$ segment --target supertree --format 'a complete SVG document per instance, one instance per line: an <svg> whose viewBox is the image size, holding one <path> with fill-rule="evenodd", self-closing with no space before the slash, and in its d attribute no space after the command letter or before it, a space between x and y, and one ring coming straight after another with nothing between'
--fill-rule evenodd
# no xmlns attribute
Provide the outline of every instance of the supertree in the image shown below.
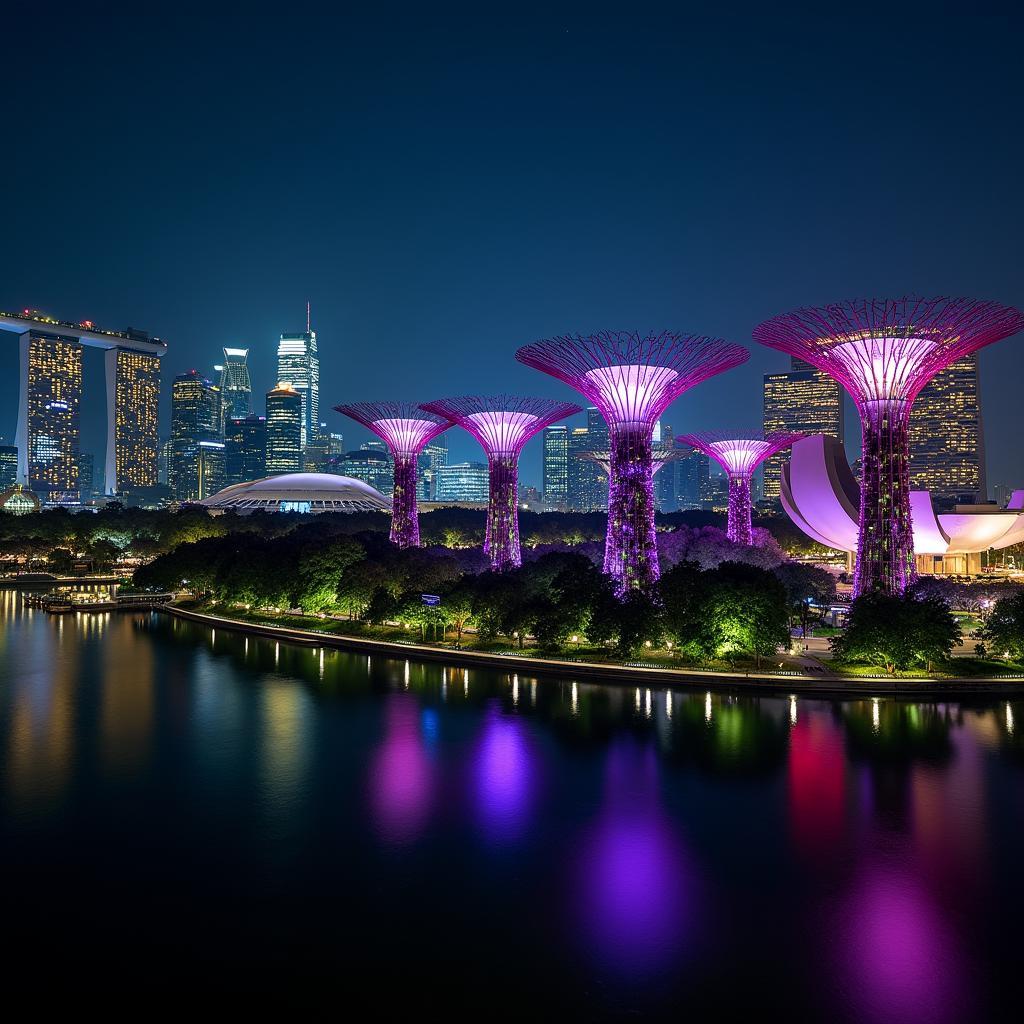
<svg viewBox="0 0 1024 1024"><path fill-rule="evenodd" d="M518 462L523 446L538 432L556 421L582 411L579 405L540 398L501 396L469 396L445 399L426 403L420 408L440 416L470 432L484 448L489 468L489 497L484 549L490 558L492 568L499 571L519 566L521 562L518 520Z"/></svg>
<svg viewBox="0 0 1024 1024"><path fill-rule="evenodd" d="M614 580L620 596L633 589L647 589L658 579L659 569L654 527L654 505L652 481L652 431L656 421L673 400L698 383L746 361L750 355L743 347L720 339L669 332L646 335L630 332L602 332L592 335L555 337L522 347L516 354L517 360L565 381L598 407L608 424L610 444L609 504L604 569Z"/></svg>
<svg viewBox="0 0 1024 1024"><path fill-rule="evenodd" d="M806 308L768 320L754 330L754 340L806 361L836 379L852 396L861 417L862 449L859 532L853 596L874 590L900 595L916 576L910 510L908 423L913 401L929 380L956 360L1022 329L1024 318L1019 310L990 302L961 298L927 299L908 297L894 300L875 299L846 301L819 308Z"/></svg>
<svg viewBox="0 0 1024 1024"><path fill-rule="evenodd" d="M391 541L401 548L418 546L420 541L416 487L418 457L425 445L447 429L451 424L444 417L425 411L413 403L387 402L364 402L336 406L335 410L363 424L387 444L394 458L394 485L392 503Z"/></svg>
<svg viewBox="0 0 1024 1024"><path fill-rule="evenodd" d="M726 472L729 483L727 534L729 540L748 545L752 543L752 518L751 481L753 473L762 462L800 438L803 434L782 432L765 434L760 431L710 431L681 435L677 441L700 451L717 462Z"/></svg>

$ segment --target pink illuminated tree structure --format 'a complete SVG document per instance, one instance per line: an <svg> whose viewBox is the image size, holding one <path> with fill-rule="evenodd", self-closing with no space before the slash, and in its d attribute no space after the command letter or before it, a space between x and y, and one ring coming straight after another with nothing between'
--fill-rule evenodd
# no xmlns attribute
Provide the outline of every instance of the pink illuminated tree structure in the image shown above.
<svg viewBox="0 0 1024 1024"><path fill-rule="evenodd" d="M929 380L952 363L989 344L1022 330L1024 315L1012 307L965 298L926 299L910 297L893 300L878 299L846 301L819 308L807 308L773 318L758 326L753 333L755 341L806 361L836 379L853 397L861 417L862 457L858 545L853 596L875 590L900 595L916 577L910 507L908 425L913 401Z"/></svg>
<svg viewBox="0 0 1024 1024"><path fill-rule="evenodd" d="M521 565L518 519L518 460L525 443L538 432L556 421L582 411L578 405L539 398L525 398L504 395L489 397L471 396L452 398L425 403L421 408L428 412L444 417L473 435L485 451L489 468L489 497L484 549L494 570L501 571Z"/></svg>
<svg viewBox="0 0 1024 1024"><path fill-rule="evenodd" d="M517 353L517 360L567 382L599 409L608 424L611 450L608 515L604 568L613 578L620 596L631 590L646 590L658 579L659 569L654 527L652 432L656 421L673 400L698 383L746 361L750 355L743 347L720 339L667 332L645 335L632 332L602 332L589 336L567 336L551 338L523 347Z"/></svg>
<svg viewBox="0 0 1024 1024"><path fill-rule="evenodd" d="M657 448L652 448L652 476L656 476L659 471L670 461L677 461L686 457L686 452L679 449ZM610 477L611 451L596 451L584 450L574 453L576 458L596 464L604 471L605 475Z"/></svg>
<svg viewBox="0 0 1024 1024"><path fill-rule="evenodd" d="M729 540L746 545L752 544L752 520L751 479L756 468L764 461L803 436L799 433L774 433L764 434L759 431L743 432L718 431L693 433L679 437L677 441L700 451L717 462L726 472L729 483L727 534Z"/></svg>
<svg viewBox="0 0 1024 1024"><path fill-rule="evenodd" d="M394 458L394 485L392 503L391 541L401 548L419 545L420 540L416 491L418 457L425 445L451 426L447 418L425 411L413 403L387 402L363 402L337 406L336 410L363 424L387 444Z"/></svg>

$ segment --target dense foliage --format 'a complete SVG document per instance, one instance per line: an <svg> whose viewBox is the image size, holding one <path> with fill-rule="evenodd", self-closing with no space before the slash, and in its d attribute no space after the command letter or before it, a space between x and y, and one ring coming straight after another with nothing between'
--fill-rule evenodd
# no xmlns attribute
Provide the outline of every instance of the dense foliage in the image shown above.
<svg viewBox="0 0 1024 1024"><path fill-rule="evenodd" d="M1010 657L1016 661L1024 661L1024 592L1018 592L1010 596L1003 597L996 602L985 623L982 635L993 653Z"/></svg>
<svg viewBox="0 0 1024 1024"><path fill-rule="evenodd" d="M935 597L917 597L912 594L899 597L870 592L853 602L845 632L831 641L834 657L840 662L858 662L883 666L889 673L910 668L918 664L928 665L948 659L954 646L962 642L960 626L945 602Z"/></svg>

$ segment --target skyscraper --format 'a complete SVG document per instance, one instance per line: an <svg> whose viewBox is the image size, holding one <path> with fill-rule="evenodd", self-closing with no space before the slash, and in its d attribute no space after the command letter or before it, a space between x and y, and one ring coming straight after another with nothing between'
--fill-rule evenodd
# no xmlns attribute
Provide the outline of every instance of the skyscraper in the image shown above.
<svg viewBox="0 0 1024 1024"><path fill-rule="evenodd" d="M914 403L909 420L910 482L912 490L929 490L939 505L952 505L958 500L968 503L987 498L982 417L980 406L978 354L972 353L939 372L921 391Z"/></svg>
<svg viewBox="0 0 1024 1024"><path fill-rule="evenodd" d="M366 442L357 450L350 451L346 454L342 463L342 475L363 481L378 490L386 497L391 497L394 487L394 462L385 446L382 452L375 442Z"/></svg>
<svg viewBox="0 0 1024 1024"><path fill-rule="evenodd" d="M597 408L591 406L587 411L587 426L574 428L569 431L567 442L567 502L570 510L586 512L607 510L608 497L608 474L601 466L580 457L580 453L609 451L609 437L607 425Z"/></svg>
<svg viewBox="0 0 1024 1024"><path fill-rule="evenodd" d="M193 369L173 379L172 388L172 434L168 481L175 499L179 501L197 501L213 492L203 494L202 480L210 478L209 463L216 457L201 453L201 446L221 444L221 462L223 466L223 443L220 435L221 397L220 389Z"/></svg>
<svg viewBox="0 0 1024 1024"><path fill-rule="evenodd" d="M224 422L231 418L245 418L251 414L251 382L247 364L248 348L233 348L223 347L224 361L221 367L220 386L224 412Z"/></svg>
<svg viewBox="0 0 1024 1024"><path fill-rule="evenodd" d="M266 394L266 474L271 475L300 472L302 468L302 426L303 406L301 394L287 382L283 382Z"/></svg>
<svg viewBox="0 0 1024 1024"><path fill-rule="evenodd" d="M654 476L653 481L657 511L664 513L676 511L679 507L677 488L677 469L676 462L670 460L663 464ZM672 426L659 422L655 424L652 442L652 450L673 451L675 447Z"/></svg>
<svg viewBox="0 0 1024 1024"><path fill-rule="evenodd" d="M160 358L155 355L124 349L111 349L106 354L108 402L113 402L112 415L108 416L109 429L105 488L108 493L124 493L140 488L148 488L157 484L157 455L159 433Z"/></svg>
<svg viewBox="0 0 1024 1024"><path fill-rule="evenodd" d="M437 471L435 501L440 502L487 504L489 492L489 467L483 462L467 462L458 464L451 464L439 467Z"/></svg>
<svg viewBox="0 0 1024 1024"><path fill-rule="evenodd" d="M311 329L309 306L307 302L307 323L305 332L284 334L280 336L278 351L278 381L290 384L300 395L302 400L301 445L305 446L307 439L317 433L319 426L319 363L316 332Z"/></svg>
<svg viewBox="0 0 1024 1024"><path fill-rule="evenodd" d="M543 505L547 510L564 510L568 503L569 472L568 427L562 423L546 427L543 433L543 464L542 481Z"/></svg>
<svg viewBox="0 0 1024 1024"><path fill-rule="evenodd" d="M82 390L82 346L77 340L32 330L27 338L27 433L28 485L45 504L76 505L80 500L78 469L80 432L79 413Z"/></svg>
<svg viewBox="0 0 1024 1024"><path fill-rule="evenodd" d="M796 431L812 434L826 434L843 441L843 390L837 382L822 371L797 358L792 356L790 372L765 375L763 379L763 429L766 434ZM764 500L777 500L779 496L779 484L782 466L789 456L785 451L773 456L764 463L762 493Z"/></svg>
<svg viewBox="0 0 1024 1024"><path fill-rule="evenodd" d="M267 422L265 417L251 414L244 417L233 417L226 420L225 433L225 486L257 480L266 475Z"/></svg>
<svg viewBox="0 0 1024 1024"><path fill-rule="evenodd" d="M0 443L0 490L5 490L13 486L17 482L18 460L18 450L16 446Z"/></svg>
<svg viewBox="0 0 1024 1024"><path fill-rule="evenodd" d="M685 510L694 510L709 507L711 493L709 480L710 472L710 461L708 456L693 449L690 454L675 464L676 471L678 508ZM674 467L671 462L661 472L663 473Z"/></svg>
<svg viewBox="0 0 1024 1024"><path fill-rule="evenodd" d="M158 449L157 469L157 479L158 485L168 486L170 478L170 468L173 456L173 438L167 438L160 442Z"/></svg>
<svg viewBox="0 0 1024 1024"><path fill-rule="evenodd" d="M83 502L95 492L95 459L91 453L79 452L79 489Z"/></svg>
<svg viewBox="0 0 1024 1024"><path fill-rule="evenodd" d="M448 455L448 440L445 432L427 443L420 454L418 462L419 471L417 485L417 497L421 500L435 500L437 475L439 468L447 465Z"/></svg>

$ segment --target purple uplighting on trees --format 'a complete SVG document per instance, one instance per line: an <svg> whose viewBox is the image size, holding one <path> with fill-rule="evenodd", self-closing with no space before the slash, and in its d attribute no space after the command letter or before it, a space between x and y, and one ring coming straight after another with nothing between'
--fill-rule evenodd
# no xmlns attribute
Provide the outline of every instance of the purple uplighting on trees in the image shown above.
<svg viewBox="0 0 1024 1024"><path fill-rule="evenodd" d="M518 521L518 461L523 447L537 432L559 420L582 411L579 405L538 398L526 398L503 395L489 397L469 396L446 399L426 403L420 408L445 418L466 430L475 437L485 451L489 468L489 497L484 550L489 555L492 569L502 571L519 566L521 562Z"/></svg>
<svg viewBox="0 0 1024 1024"><path fill-rule="evenodd" d="M669 461L676 461L686 457L686 453L678 449L658 448L652 448L652 475L655 476ZM610 451L585 451L574 452L576 458L596 464L603 470L606 476L610 476L611 455Z"/></svg>
<svg viewBox="0 0 1024 1024"><path fill-rule="evenodd" d="M659 569L654 526L652 432L656 421L674 400L699 382L747 361L749 354L743 347L720 339L666 332L644 336L634 332L602 332L589 336L564 336L543 340L519 349L516 359L564 381L597 406L609 426L610 446L609 499L604 571L614 578L620 596L629 590L646 589L658 579Z"/></svg>
<svg viewBox="0 0 1024 1024"><path fill-rule="evenodd" d="M727 534L728 540L747 545L752 544L752 515L751 482L753 473L761 463L804 435L797 433L780 433L708 431L683 435L676 440L697 449L716 461L726 472L729 483Z"/></svg>
<svg viewBox="0 0 1024 1024"><path fill-rule="evenodd" d="M335 410L354 419L372 431L387 444L394 458L394 485L392 503L391 541L401 548L418 546L420 541L416 488L418 456L426 445L450 426L448 419L423 410L413 403L383 402L364 402L337 406Z"/></svg>
<svg viewBox="0 0 1024 1024"><path fill-rule="evenodd" d="M1022 329L1024 317L1016 308L964 298L925 299L911 297L894 300L854 300L819 308L806 308L768 320L753 331L754 340L802 359L833 377L851 394L861 416L862 460L857 556L853 596L874 590L900 595L916 576L910 506L908 423L913 401L928 381L955 361Z"/></svg>

